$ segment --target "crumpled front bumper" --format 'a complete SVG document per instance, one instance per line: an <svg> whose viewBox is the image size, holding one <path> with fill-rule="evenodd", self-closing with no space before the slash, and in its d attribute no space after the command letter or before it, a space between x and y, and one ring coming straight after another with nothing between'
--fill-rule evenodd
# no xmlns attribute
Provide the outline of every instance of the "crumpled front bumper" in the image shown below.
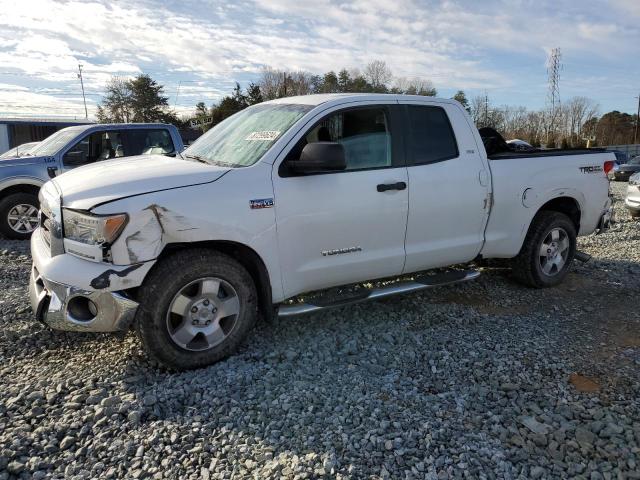
<svg viewBox="0 0 640 480"><path fill-rule="evenodd" d="M131 324L139 304L121 292L102 289L88 289L70 285L53 278L49 278L49 274L63 271L65 274L74 273L80 277L91 277L93 270L105 268L98 264L80 259L66 253L52 258L38 228L31 237L31 249L33 261L29 286L29 295L32 308L38 320L55 329L71 331L110 332L124 330ZM137 280L130 286L140 285Z"/></svg>

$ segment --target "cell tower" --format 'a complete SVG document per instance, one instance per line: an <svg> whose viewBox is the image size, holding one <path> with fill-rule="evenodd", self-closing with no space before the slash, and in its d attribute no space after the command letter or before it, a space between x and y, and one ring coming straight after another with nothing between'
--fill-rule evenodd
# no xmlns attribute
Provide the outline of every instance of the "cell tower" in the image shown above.
<svg viewBox="0 0 640 480"><path fill-rule="evenodd" d="M553 48L547 62L548 86L548 90L547 99L549 119L547 133L547 141L555 129L560 108L560 95L559 88L560 72L562 68L561 61L561 52L560 48Z"/></svg>

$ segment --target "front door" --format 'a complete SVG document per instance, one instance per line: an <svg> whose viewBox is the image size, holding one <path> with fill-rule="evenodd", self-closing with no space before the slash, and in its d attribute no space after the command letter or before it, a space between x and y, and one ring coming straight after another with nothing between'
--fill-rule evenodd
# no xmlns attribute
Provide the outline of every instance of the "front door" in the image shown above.
<svg viewBox="0 0 640 480"><path fill-rule="evenodd" d="M405 260L404 242L408 209L408 181L399 131L394 129L399 117L397 103L385 105L363 105L346 109L338 109L319 117L312 127L301 133L294 146L283 161L275 164L273 174L278 241L285 294L290 296L311 290L400 274ZM344 146L347 166L345 171L306 175L294 175L286 167L287 162L297 160L305 144L318 141L339 142Z"/></svg>
<svg viewBox="0 0 640 480"><path fill-rule="evenodd" d="M98 131L87 135L71 147L63 154L62 161L62 171L64 172L76 167L96 162L125 156L122 149L121 132L117 131Z"/></svg>

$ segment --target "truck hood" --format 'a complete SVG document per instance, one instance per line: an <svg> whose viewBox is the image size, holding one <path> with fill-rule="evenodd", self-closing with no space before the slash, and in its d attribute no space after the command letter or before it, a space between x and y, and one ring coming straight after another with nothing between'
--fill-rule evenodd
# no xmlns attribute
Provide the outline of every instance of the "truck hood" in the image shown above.
<svg viewBox="0 0 640 480"><path fill-rule="evenodd" d="M52 179L62 194L62 204L67 207L87 210L97 205L130 196L193 185L213 182L229 171L229 168L216 166L159 155L145 155L101 162L76 168Z"/></svg>
<svg viewBox="0 0 640 480"><path fill-rule="evenodd" d="M44 163L46 157L40 157L25 156L21 157L15 157L4 159L0 159L0 168L6 167L10 167L32 165L38 165Z"/></svg>

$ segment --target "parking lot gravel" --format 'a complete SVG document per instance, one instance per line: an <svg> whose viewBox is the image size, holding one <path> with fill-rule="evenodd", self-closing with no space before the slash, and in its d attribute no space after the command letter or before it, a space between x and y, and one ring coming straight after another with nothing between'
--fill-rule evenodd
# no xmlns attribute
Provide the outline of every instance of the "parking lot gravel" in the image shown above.
<svg viewBox="0 0 640 480"><path fill-rule="evenodd" d="M27 299L27 282L30 263L28 242L0 241L0 478L163 478L180 479L249 478L541 478L640 479L640 222L632 221L621 204L626 184L614 183L619 223L612 233L579 239L579 248L594 257L588 264L575 264L565 284L551 290L532 290L514 283L507 268L486 267L477 281L383 301L340 308L315 315L260 323L238 354L209 368L183 373L170 373L148 363L135 336L52 332L34 321Z"/></svg>

